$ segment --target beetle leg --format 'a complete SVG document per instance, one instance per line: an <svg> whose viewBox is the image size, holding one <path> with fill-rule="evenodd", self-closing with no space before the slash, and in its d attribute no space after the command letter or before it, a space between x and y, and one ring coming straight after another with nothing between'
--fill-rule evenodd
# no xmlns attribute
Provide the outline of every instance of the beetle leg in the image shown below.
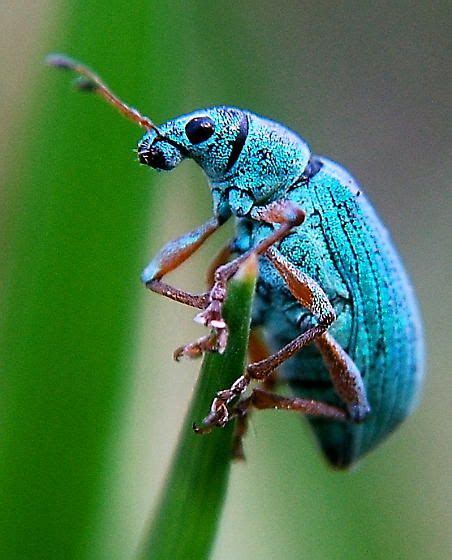
<svg viewBox="0 0 452 560"><path fill-rule="evenodd" d="M310 343L320 335L325 332L335 319L335 312L324 291L315 281L291 264L279 251L271 247L266 250L265 254L285 280L289 289L297 300L305 307L318 317L318 323L298 336L272 355L248 365L245 374L238 378L230 388L218 392L212 403L210 413L203 421L203 425L208 429L214 425L222 427L229 421L228 405L233 400L241 395L246 389L252 380L265 381L276 368L306 345Z"/></svg>
<svg viewBox="0 0 452 560"><path fill-rule="evenodd" d="M300 207L288 200L274 202L262 207L257 207L252 210L251 217L258 220L281 224L279 228L274 231L255 246L232 261L218 267L213 276L214 281L208 296L208 306L195 317L196 321L214 330L215 342L208 350L212 349L222 353L226 348L228 333L227 326L222 316L222 309L227 293L227 282L237 271L241 264L253 254L260 255L266 252L272 245L285 237L293 227L300 225L304 221L305 213ZM191 357L200 353L193 354L191 349L195 346L201 349L201 340L176 350L177 359L184 355Z"/></svg>
<svg viewBox="0 0 452 560"><path fill-rule="evenodd" d="M332 323L335 318L334 310L326 295L317 283L295 267L273 247L266 251L266 255L284 278L289 289L301 304L319 318L319 324L294 340L296 351L307 343L301 340L303 336L307 339L315 340L329 372L332 383L338 395L346 405L351 419L357 422L362 421L370 411L364 386L361 375L357 367L345 351L327 331L328 326ZM286 359L291 351L289 344L267 360L267 367ZM258 369L260 375L265 374L265 366L263 361ZM323 326L322 330L315 335L315 329ZM311 339L308 335L312 331ZM252 363L251 368L257 366Z"/></svg>
<svg viewBox="0 0 452 560"><path fill-rule="evenodd" d="M347 415L345 411L336 406L319 401L292 397L287 397L279 395L260 389L256 388L247 399L237 405L242 413L247 411L251 407L261 410L266 409L279 409L296 411L307 415L323 417L329 419L341 421L347 421Z"/></svg>
<svg viewBox="0 0 452 560"><path fill-rule="evenodd" d="M177 348L173 355L175 360L179 361L182 355L191 359L200 357L205 351L215 351L219 344L219 337L222 333L218 333L217 329L213 329L212 334L200 338L196 341ZM214 275L217 268L222 265L227 263L229 258L233 252L230 244L227 244L219 251L210 264L206 273L206 283L211 289L214 283ZM204 294L200 294L199 305L192 305L204 310L208 303L209 291Z"/></svg>
<svg viewBox="0 0 452 560"><path fill-rule="evenodd" d="M293 227L300 225L304 221L305 213L301 208L289 201L277 201L259 209L254 214L257 219L274 223L281 223L280 227L267 237L261 241L254 247L250 249L232 261L218 267L214 274L214 282L209 295L209 304L207 308L196 317L199 322L207 326L212 326L217 327L220 323L227 332L225 323L221 315L222 306L226 297L227 289L227 282L237 271L241 264L247 260L252 254L259 255L265 253L268 248L285 237ZM226 344L226 340L224 340L224 348Z"/></svg>
<svg viewBox="0 0 452 560"><path fill-rule="evenodd" d="M279 251L272 247L267 250L265 254L285 280L288 288L298 301L318 318L318 323L297 337L271 356L263 360L249 365L247 371L250 377L258 380L265 379L267 375L304 346L310 343L321 334L326 331L336 318L334 309L324 291L314 280L290 263Z"/></svg>
<svg viewBox="0 0 452 560"><path fill-rule="evenodd" d="M348 417L346 412L338 407L320 401L286 397L256 388L252 392L250 396L238 402L231 412L231 417L237 419L232 449L233 458L239 460L244 460L243 443L243 439L246 433L249 415L253 408L261 410L268 409L274 409L291 410L306 415L320 417L332 420L341 421L346 421Z"/></svg>
<svg viewBox="0 0 452 560"><path fill-rule="evenodd" d="M208 293L200 294L193 294L173 287L161 281L162 277L175 269L185 261L219 228L220 224L218 218L214 217L205 223L191 231L166 244L146 268L143 272L141 277L147 288L164 296L179 302L196 308L203 309L208 303Z"/></svg>
<svg viewBox="0 0 452 560"><path fill-rule="evenodd" d="M208 302L209 293L207 292L199 294L194 294L174 287L158 279L155 279L145 283L147 288L156 293L178 302L199 309L204 309Z"/></svg>
<svg viewBox="0 0 452 560"><path fill-rule="evenodd" d="M316 344L328 369L332 383L337 394L346 405L350 418L355 422L361 422L370 412L370 407L368 401L361 374L353 361L339 344L329 333L325 332L316 339Z"/></svg>
<svg viewBox="0 0 452 560"><path fill-rule="evenodd" d="M249 416L253 409L275 408L279 409L294 410L310 415L315 415L338 420L350 418L355 422L361 422L370 411L361 375L355 364L333 337L326 332L317 338L315 342L319 349L330 373L331 380L336 392L347 406L348 415L343 411L331 405L318 401L306 400L297 398L293 399L283 397L257 389L248 397L239 401L231 411L231 415L236 421L232 452L235 459L244 460L243 439L246 434L249 420ZM250 333L249 351L252 361L261 361L265 356L261 346L262 342L257 336L256 330ZM265 389L272 389L276 382L274 370L264 382Z"/></svg>
<svg viewBox="0 0 452 560"><path fill-rule="evenodd" d="M338 394L347 406L350 418L355 421L362 421L370 410L361 376L356 366L351 359L340 346L326 331L335 319L335 312L325 293L319 285L311 278L291 264L281 253L274 248L269 248L265 254L285 280L290 291L298 301L318 318L318 323L294 339L272 355L253 363L249 364L244 375L238 378L234 384L229 389L218 392L212 403L210 414L203 420L203 424L208 430L212 425L223 426L229 421L228 406L230 402L244 392L252 380L265 381L273 370L306 345L316 340L331 376L332 382Z"/></svg>

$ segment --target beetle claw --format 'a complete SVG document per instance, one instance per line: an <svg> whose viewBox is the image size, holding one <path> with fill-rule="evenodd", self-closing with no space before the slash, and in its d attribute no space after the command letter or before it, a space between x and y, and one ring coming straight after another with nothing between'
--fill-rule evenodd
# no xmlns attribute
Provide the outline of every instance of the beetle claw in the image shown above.
<svg viewBox="0 0 452 560"><path fill-rule="evenodd" d="M195 359L201 357L206 352L217 352L221 354L225 351L228 335L228 330L226 326L221 329L213 329L211 334L200 338L197 340L177 348L173 354L174 361L180 361L181 357L186 357L190 359Z"/></svg>
<svg viewBox="0 0 452 560"><path fill-rule="evenodd" d="M213 408L209 415L204 418L202 422L202 427L198 427L197 433L205 433L209 431L214 427L223 427L229 422L230 418L230 414L227 406L223 402L219 402L217 406Z"/></svg>

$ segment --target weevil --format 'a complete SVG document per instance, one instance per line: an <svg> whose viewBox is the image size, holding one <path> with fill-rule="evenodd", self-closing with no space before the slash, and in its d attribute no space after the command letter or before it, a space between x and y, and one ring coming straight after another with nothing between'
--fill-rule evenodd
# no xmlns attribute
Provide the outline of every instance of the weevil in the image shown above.
<svg viewBox="0 0 452 560"><path fill-rule="evenodd" d="M203 109L169 120L159 126L120 100L90 69L59 54L49 57L50 65L73 70L81 76L80 87L97 93L146 130L137 147L139 161L155 170L172 171L185 159L192 159L204 170L213 198L213 217L204 224L165 245L141 274L145 286L154 292L200 310L195 319L210 329L207 335L176 350L175 358L200 356L205 352L224 352L229 331L221 313L229 279L252 253L258 257L259 274L254 305L250 353L252 361L232 386L215 394L210 412L196 430L203 433L237 418L236 451L239 455L248 415L252 409L281 409L297 411L307 416L322 450L331 466L348 468L385 438L407 417L418 400L423 374L423 336L418 306L408 277L387 231L357 182L344 168L324 157L316 156L300 136L281 124L235 107L219 106ZM236 226L234 239L223 249L211 267L211 285L207 291L195 295L165 283L162 278L188 259L219 227L232 217ZM292 397L282 396L275 392L276 383L290 386ZM258 328L264 331L268 352L257 336ZM246 392L252 382L262 385Z"/></svg>

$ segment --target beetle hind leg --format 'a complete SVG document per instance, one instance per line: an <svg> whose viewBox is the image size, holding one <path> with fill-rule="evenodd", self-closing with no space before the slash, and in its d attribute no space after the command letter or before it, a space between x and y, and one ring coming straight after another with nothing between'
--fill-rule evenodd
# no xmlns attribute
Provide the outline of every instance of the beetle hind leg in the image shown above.
<svg viewBox="0 0 452 560"><path fill-rule="evenodd" d="M243 439L246 434L248 425L249 415L253 409L263 410L270 409L291 410L307 416L315 416L321 418L343 422L347 421L348 417L347 413L340 408L320 401L291 397L282 396L256 387L252 392L250 396L238 402L236 406L231 410L231 417L237 419L236 424L232 450L234 459L240 460L244 460Z"/></svg>
<svg viewBox="0 0 452 560"><path fill-rule="evenodd" d="M356 365L346 352L328 332L325 332L316 339L316 344L320 352L329 372L331 381L335 391L347 408L348 415L351 421L358 423L362 422L368 415L371 410L367 398L366 392L361 374Z"/></svg>

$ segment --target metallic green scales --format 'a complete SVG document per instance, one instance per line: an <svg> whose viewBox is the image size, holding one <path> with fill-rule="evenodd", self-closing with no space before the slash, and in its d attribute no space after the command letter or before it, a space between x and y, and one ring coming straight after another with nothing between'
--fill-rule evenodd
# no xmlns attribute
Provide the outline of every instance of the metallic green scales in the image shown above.
<svg viewBox="0 0 452 560"><path fill-rule="evenodd" d="M285 126L232 106L211 107L175 118L157 127L151 120L120 100L91 69L62 55L52 55L47 61L56 67L73 70L83 77L78 86L99 95L147 132L138 144L138 161L157 170L171 171L185 159L192 159L205 171L213 199L213 216L208 222L165 245L142 273L142 280L150 290L201 310L195 319L210 328L210 334L177 349L174 357L196 357L207 351L225 351L229 330L221 314L229 280L249 255L259 256L259 278L253 316L254 327L262 327L275 354L248 365L232 386L217 393L198 433L204 433L237 417L237 442L246 429L246 416L252 408L283 408L306 413L328 460L336 467L348 467L374 447L410 413L418 397L423 371L423 339L417 304L408 278L387 232L353 178L337 164L311 154L308 144ZM212 286L207 293L192 294L164 283L162 278L190 257L227 219L236 218L236 233L234 241L215 264ZM252 381L265 381L278 365L282 381L288 382L296 396L292 399L254 388L249 397L242 396ZM224 264L232 251L237 257Z"/></svg>
<svg viewBox="0 0 452 560"><path fill-rule="evenodd" d="M179 117L158 127L163 137L169 137L175 142L156 141L158 134L151 130L138 146L145 163L159 169L173 169L185 156L194 159L205 171L211 187L214 203L214 214L225 220L232 215L237 218L237 234L233 246L237 253L243 253L270 234L274 226L249 218L251 209L278 199L290 199L306 211L306 221L279 243L279 251L291 262L316 281L326 293L338 316L329 331L354 361L362 375L371 411L362 424L314 418L309 419L327 459L335 466L347 467L378 444L411 412L419 393L423 367L423 341L417 304L403 266L386 230L355 180L342 168L329 160L313 156L304 140L282 125L236 108L214 107ZM261 256L259 278L254 313L254 324L263 328L272 350L276 351L315 323L313 316L296 301L279 274L265 256ZM341 401L332 388L327 369L314 345L309 345L281 366L280 371L297 396L314 399L341 406ZM186 124L203 118L208 119L216 133L194 146L186 137ZM159 155L149 162L149 150L159 145ZM232 166L230 157L240 138L240 153L235 153ZM143 276L145 282L151 277L146 270Z"/></svg>
<svg viewBox="0 0 452 560"><path fill-rule="evenodd" d="M371 409L370 414L362 424L347 423L311 418L310 422L327 457L336 466L346 467L353 463L391 432L412 410L419 391L423 362L422 336L418 311L409 281L387 232L361 190L350 175L337 165L323 158L317 158L319 169L315 175L291 190L287 195L307 212L306 222L281 242L280 251L293 263L318 282L326 292L336 311L337 318L329 330L354 361L362 375ZM294 338L294 333L306 330L312 322L312 315L297 304L269 263L262 257L255 321L264 326L275 350ZM297 395L340 405L340 400L333 391L327 370L318 352L310 345L282 365L282 372ZM260 224L252 224L252 244L260 235Z"/></svg>

